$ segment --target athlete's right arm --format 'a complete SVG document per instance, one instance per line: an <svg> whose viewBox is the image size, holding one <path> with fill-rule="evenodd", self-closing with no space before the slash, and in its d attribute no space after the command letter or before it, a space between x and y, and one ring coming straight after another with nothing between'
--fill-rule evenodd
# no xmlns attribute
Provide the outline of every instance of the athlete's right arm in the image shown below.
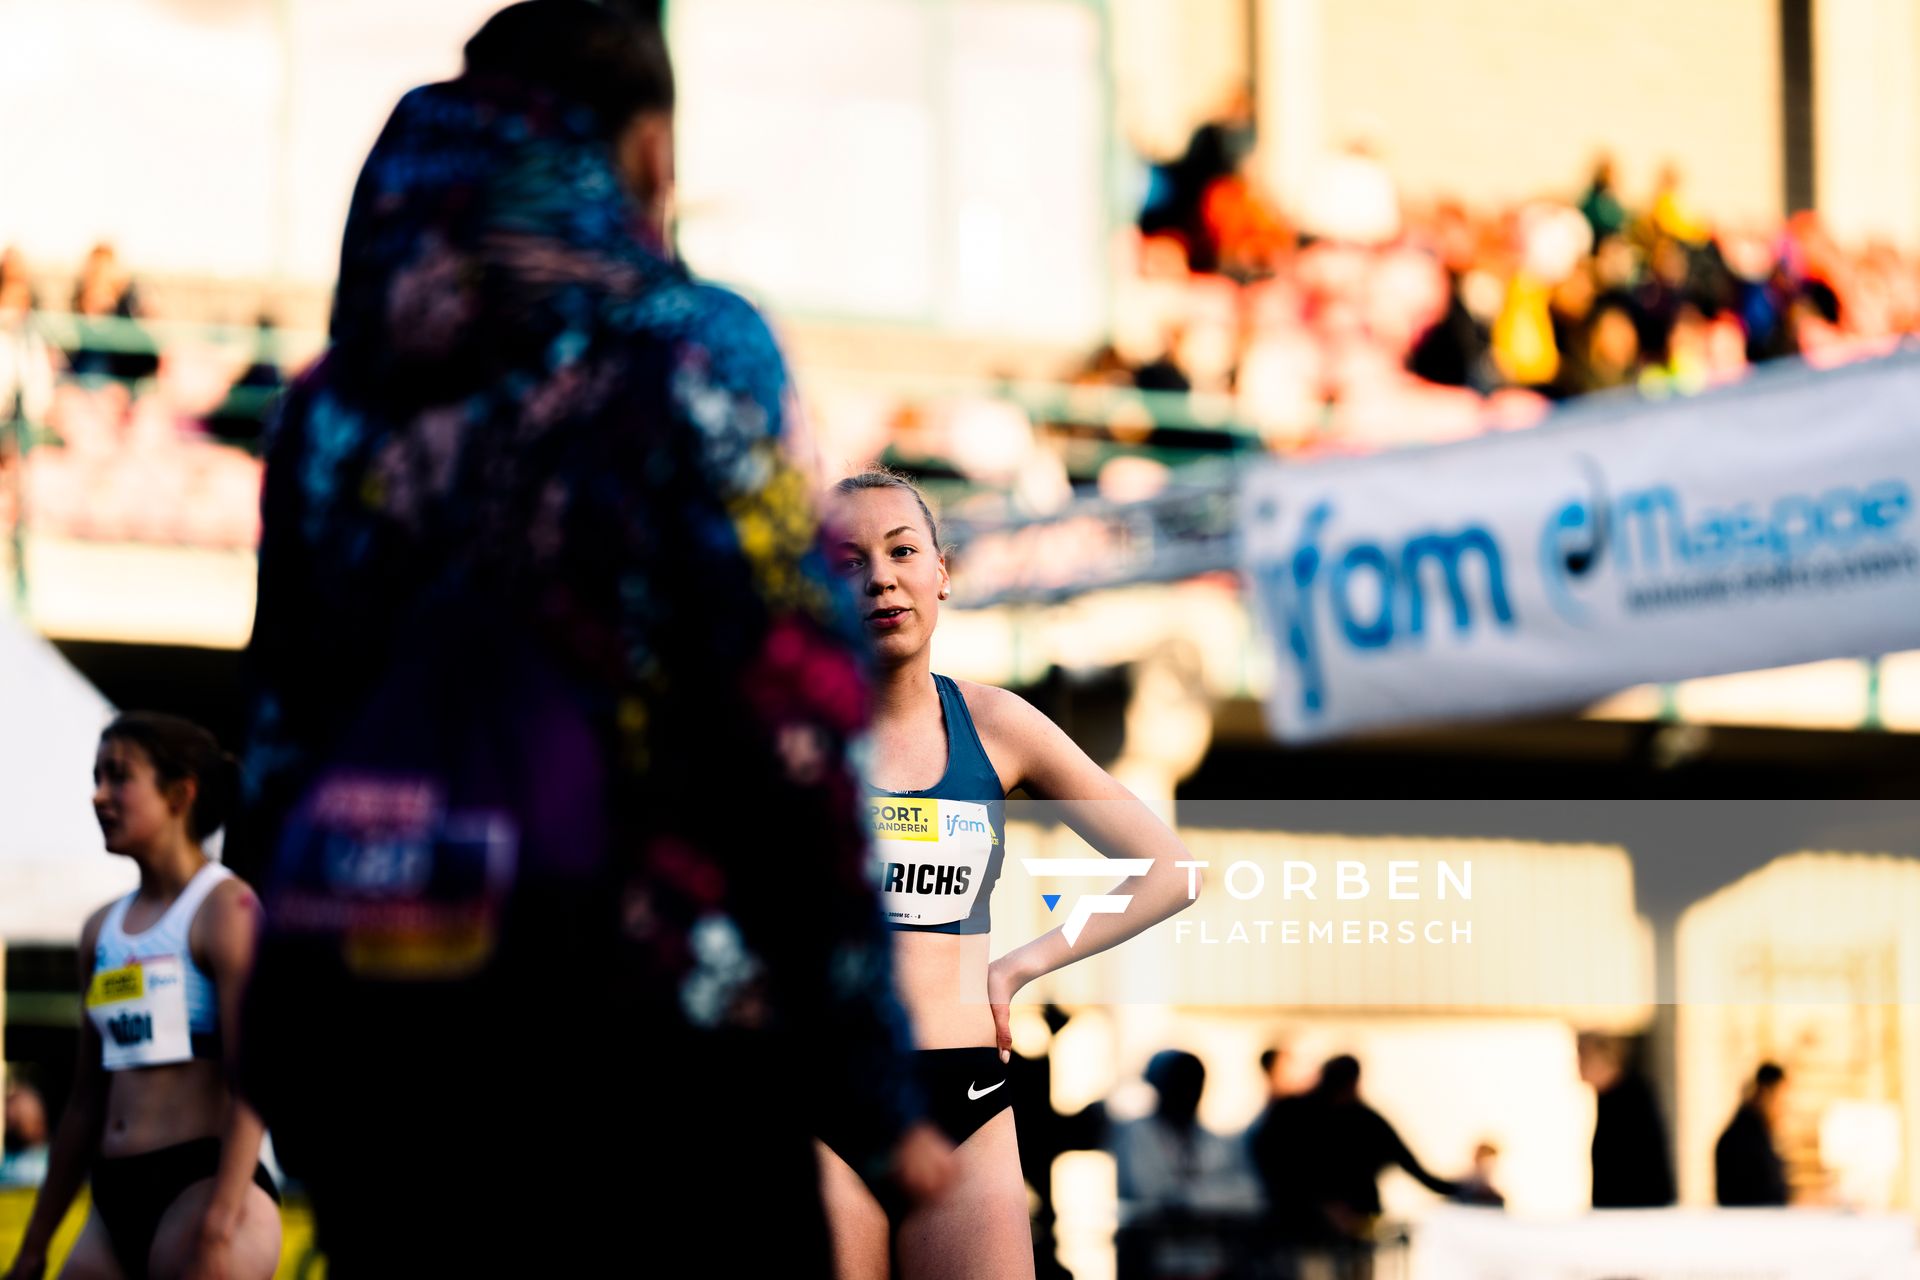
<svg viewBox="0 0 1920 1280"><path fill-rule="evenodd" d="M104 1120L108 1077L102 1066L102 1044L90 1018L84 1013L84 999L92 977L95 944L108 907L102 907L88 920L81 933L78 970L83 1004L80 1042L76 1058L73 1086L51 1149L46 1179L41 1187L7 1280L38 1280L45 1272L47 1248L88 1172Z"/></svg>

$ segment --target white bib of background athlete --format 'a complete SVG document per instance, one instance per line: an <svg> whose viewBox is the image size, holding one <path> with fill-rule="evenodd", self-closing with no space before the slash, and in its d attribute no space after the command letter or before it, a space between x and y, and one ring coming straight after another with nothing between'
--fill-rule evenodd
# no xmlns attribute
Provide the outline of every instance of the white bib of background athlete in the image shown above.
<svg viewBox="0 0 1920 1280"><path fill-rule="evenodd" d="M182 962L177 955L135 960L120 968L95 972L87 994L87 1009L103 1043L103 1066L110 1071L188 1061L193 1057Z"/></svg>
<svg viewBox="0 0 1920 1280"><path fill-rule="evenodd" d="M995 843L987 804L934 798L874 796L869 800L882 908L888 923L917 926L945 925L965 920L972 914Z"/></svg>

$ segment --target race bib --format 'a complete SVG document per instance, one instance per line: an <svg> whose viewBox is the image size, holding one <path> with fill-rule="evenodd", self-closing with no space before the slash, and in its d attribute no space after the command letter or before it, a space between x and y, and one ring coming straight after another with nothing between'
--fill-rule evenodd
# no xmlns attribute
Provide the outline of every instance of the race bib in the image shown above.
<svg viewBox="0 0 1920 1280"><path fill-rule="evenodd" d="M933 798L874 796L868 801L875 842L877 885L885 918L891 923L919 926L943 925L963 921L972 914L996 841L986 804Z"/></svg>
<svg viewBox="0 0 1920 1280"><path fill-rule="evenodd" d="M86 996L87 1009L103 1045L103 1066L110 1071L191 1061L193 1055L185 993L183 964L177 955L135 960L120 968L95 971Z"/></svg>

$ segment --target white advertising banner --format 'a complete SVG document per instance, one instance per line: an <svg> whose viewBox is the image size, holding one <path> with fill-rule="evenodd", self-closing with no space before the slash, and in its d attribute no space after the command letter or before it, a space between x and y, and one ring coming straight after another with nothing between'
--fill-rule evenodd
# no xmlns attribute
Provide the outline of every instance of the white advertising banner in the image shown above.
<svg viewBox="0 0 1920 1280"><path fill-rule="evenodd" d="M1241 492L1242 570L1277 659L1268 722L1281 739L1306 741L1375 726L1575 707L1632 685L1920 648L1920 353L1906 353L1825 373L1767 369L1739 386L1683 400L1577 405L1538 428L1443 446L1305 466L1267 465L1247 476Z"/></svg>
<svg viewBox="0 0 1920 1280"><path fill-rule="evenodd" d="M1555 1221L1526 1220L1491 1210L1440 1208L1423 1217L1414 1231L1413 1280L1675 1280L1913 1280L1917 1276L1914 1223L1906 1217L1805 1210L1627 1210L1595 1212L1580 1218Z"/></svg>

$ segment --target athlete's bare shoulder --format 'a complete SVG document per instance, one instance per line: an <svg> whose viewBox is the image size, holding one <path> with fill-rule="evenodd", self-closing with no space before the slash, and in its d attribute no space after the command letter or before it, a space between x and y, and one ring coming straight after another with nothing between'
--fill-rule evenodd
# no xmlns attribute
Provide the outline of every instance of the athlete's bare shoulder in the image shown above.
<svg viewBox="0 0 1920 1280"><path fill-rule="evenodd" d="M90 968L93 962L93 953L103 929L105 920L119 899L115 899L98 907L86 920L80 934L80 959L83 967Z"/></svg>
<svg viewBox="0 0 1920 1280"><path fill-rule="evenodd" d="M1061 731L1042 711L1018 694L996 686L956 679L955 683L961 693L983 745L1008 791L1018 788L1028 776L1033 761Z"/></svg>

